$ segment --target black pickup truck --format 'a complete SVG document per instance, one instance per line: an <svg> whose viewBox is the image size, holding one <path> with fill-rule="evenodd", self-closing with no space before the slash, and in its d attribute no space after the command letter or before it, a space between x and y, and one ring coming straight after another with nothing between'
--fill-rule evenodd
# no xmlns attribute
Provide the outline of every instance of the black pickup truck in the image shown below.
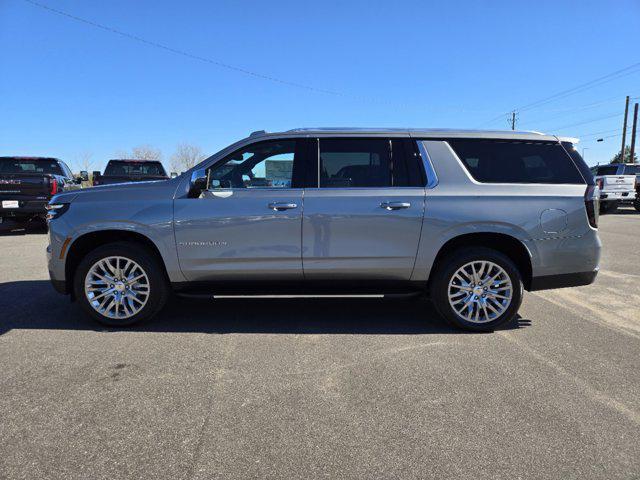
<svg viewBox="0 0 640 480"><path fill-rule="evenodd" d="M161 162L157 161L125 159L113 159L108 162L103 175L97 175L94 172L93 181L94 186L115 184L131 182L158 180L164 180L169 178Z"/></svg>
<svg viewBox="0 0 640 480"><path fill-rule="evenodd" d="M74 178L72 172L64 162L56 158L40 157L0 157L0 223L10 219L18 221L44 220L46 215L45 206L53 195L63 192L80 188L80 180Z"/></svg>

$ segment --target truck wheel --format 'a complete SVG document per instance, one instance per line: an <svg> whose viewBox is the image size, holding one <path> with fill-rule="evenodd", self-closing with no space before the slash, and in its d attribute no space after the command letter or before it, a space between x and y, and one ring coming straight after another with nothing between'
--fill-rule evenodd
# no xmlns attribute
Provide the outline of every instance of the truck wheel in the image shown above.
<svg viewBox="0 0 640 480"><path fill-rule="evenodd" d="M640 198L636 198L633 204L636 211L640 212Z"/></svg>
<svg viewBox="0 0 640 480"><path fill-rule="evenodd" d="M169 286L161 266L156 258L135 242L115 242L96 248L83 258L74 275L74 292L82 308L92 317L99 322L111 326L126 326L155 316L163 308L169 294Z"/></svg>
<svg viewBox="0 0 640 480"><path fill-rule="evenodd" d="M522 302L523 290L521 275L514 263L505 255L497 251L483 247L470 247L454 251L442 260L436 269L431 287L433 302L439 313L453 326L472 331L492 331L497 327L513 320Z"/></svg>

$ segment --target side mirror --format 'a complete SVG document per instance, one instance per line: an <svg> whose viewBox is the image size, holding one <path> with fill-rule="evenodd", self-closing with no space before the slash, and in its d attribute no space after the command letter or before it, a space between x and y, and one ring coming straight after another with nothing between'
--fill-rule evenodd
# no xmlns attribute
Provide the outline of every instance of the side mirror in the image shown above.
<svg viewBox="0 0 640 480"><path fill-rule="evenodd" d="M88 181L89 179L89 175L87 171L80 171L80 180L83 181Z"/></svg>
<svg viewBox="0 0 640 480"><path fill-rule="evenodd" d="M193 171L191 175L189 193L189 197L198 197L203 191L207 189L207 173L205 169L199 169Z"/></svg>
<svg viewBox="0 0 640 480"><path fill-rule="evenodd" d="M171 172L170 174L170 178L176 178L178 175L178 173L176 172Z"/></svg>

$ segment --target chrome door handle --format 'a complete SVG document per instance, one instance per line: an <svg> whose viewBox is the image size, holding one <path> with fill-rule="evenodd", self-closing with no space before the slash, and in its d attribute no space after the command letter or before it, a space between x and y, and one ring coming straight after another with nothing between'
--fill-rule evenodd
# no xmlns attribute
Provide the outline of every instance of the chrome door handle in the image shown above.
<svg viewBox="0 0 640 480"><path fill-rule="evenodd" d="M293 203L279 202L272 202L268 204L268 208L273 210L276 211L282 211L297 208L297 204Z"/></svg>
<svg viewBox="0 0 640 480"><path fill-rule="evenodd" d="M410 208L411 204L407 202L382 202L379 207L389 210L396 210Z"/></svg>

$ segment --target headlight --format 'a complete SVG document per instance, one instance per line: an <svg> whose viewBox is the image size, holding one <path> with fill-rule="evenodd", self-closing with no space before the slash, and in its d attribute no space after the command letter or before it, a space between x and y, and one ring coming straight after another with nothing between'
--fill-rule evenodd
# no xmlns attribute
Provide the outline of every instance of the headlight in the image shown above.
<svg viewBox="0 0 640 480"><path fill-rule="evenodd" d="M58 218L68 210L70 203L50 203L45 206L47 212L46 216L47 222L55 218Z"/></svg>

